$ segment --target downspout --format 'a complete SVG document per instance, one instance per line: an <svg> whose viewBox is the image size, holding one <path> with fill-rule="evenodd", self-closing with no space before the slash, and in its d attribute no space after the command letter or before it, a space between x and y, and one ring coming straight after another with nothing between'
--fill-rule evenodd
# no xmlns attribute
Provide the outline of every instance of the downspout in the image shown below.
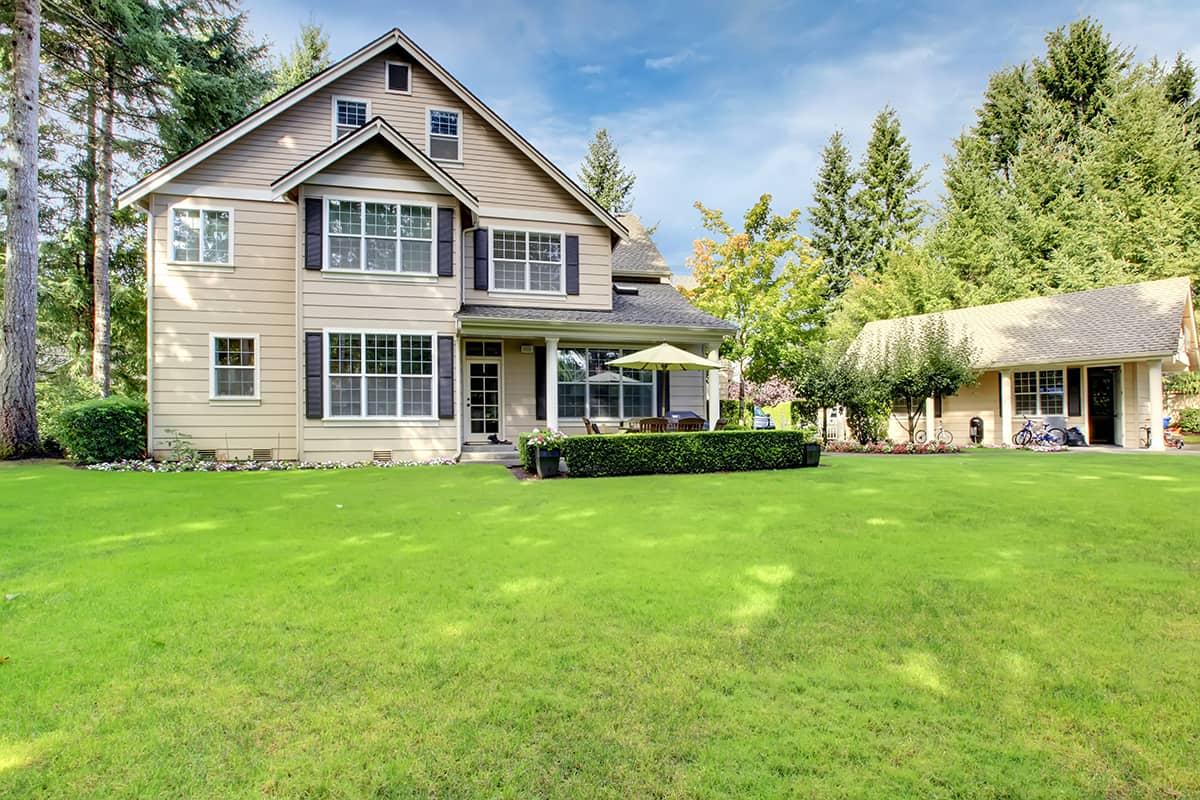
<svg viewBox="0 0 1200 800"><path fill-rule="evenodd" d="M155 219L152 209L152 198L150 203L141 207L146 211L147 217L146 250L145 256L146 262L146 381L147 413L147 454L153 459L154 422L153 370L154 360L154 317L155 279L154 231Z"/></svg>

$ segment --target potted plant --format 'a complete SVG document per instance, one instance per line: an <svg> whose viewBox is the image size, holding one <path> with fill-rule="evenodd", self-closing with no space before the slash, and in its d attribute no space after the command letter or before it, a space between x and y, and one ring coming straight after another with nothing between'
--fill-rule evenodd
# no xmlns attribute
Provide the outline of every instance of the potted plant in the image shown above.
<svg viewBox="0 0 1200 800"><path fill-rule="evenodd" d="M559 475L559 461L561 457L561 444L567 438L565 434L548 428L544 430L534 430L528 440L528 445L536 448L535 464L537 473L540 478L555 477Z"/></svg>

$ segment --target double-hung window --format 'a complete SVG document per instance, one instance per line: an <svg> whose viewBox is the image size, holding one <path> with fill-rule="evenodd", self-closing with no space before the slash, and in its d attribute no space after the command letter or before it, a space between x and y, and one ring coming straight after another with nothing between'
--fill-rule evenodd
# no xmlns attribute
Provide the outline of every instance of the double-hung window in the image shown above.
<svg viewBox="0 0 1200 800"><path fill-rule="evenodd" d="M360 99L339 97L333 99L334 131L334 137L335 141L365 125L369 116L369 101Z"/></svg>
<svg viewBox="0 0 1200 800"><path fill-rule="evenodd" d="M394 418L409 417L428 418L434 416L434 356L433 335L424 334L330 332L327 339L327 360L328 416L332 418Z"/></svg>
<svg viewBox="0 0 1200 800"><path fill-rule="evenodd" d="M171 250L170 259L172 263L215 265L230 265L232 248L232 211L228 209L207 209L175 207L171 209L170 219L171 227Z"/></svg>
<svg viewBox="0 0 1200 800"><path fill-rule="evenodd" d="M1013 378L1015 409L1017 414L1028 416L1062 415L1064 410L1064 375L1062 370L1014 371Z"/></svg>
<svg viewBox="0 0 1200 800"><path fill-rule="evenodd" d="M427 151L430 158L435 160L457 162L462 161L462 146L461 115L459 111L446 109L428 109L428 132Z"/></svg>
<svg viewBox="0 0 1200 800"><path fill-rule="evenodd" d="M258 339L256 335L232 335L214 334L210 336L211 378L210 395L212 399L253 399L259 396L258 377Z"/></svg>
<svg viewBox="0 0 1200 800"><path fill-rule="evenodd" d="M370 272L431 275L434 271L433 252L433 206L338 199L326 199L327 269Z"/></svg>
<svg viewBox="0 0 1200 800"><path fill-rule="evenodd" d="M563 234L504 230L494 230L492 234L492 290L563 294Z"/></svg>
<svg viewBox="0 0 1200 800"><path fill-rule="evenodd" d="M561 348L558 352L558 381L559 415L563 418L589 417L599 419L618 419L652 416L654 412L654 375L652 371L607 366L608 362L634 351L600 348Z"/></svg>

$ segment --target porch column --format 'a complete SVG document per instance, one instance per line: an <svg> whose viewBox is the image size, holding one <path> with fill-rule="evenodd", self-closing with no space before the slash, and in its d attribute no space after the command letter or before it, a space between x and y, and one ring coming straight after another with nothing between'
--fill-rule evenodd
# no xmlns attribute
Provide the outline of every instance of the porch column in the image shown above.
<svg viewBox="0 0 1200 800"><path fill-rule="evenodd" d="M935 399L931 396L926 398L924 415L925 417L925 431L929 441L933 442L936 428L934 423L935 417Z"/></svg>
<svg viewBox="0 0 1200 800"><path fill-rule="evenodd" d="M1162 424L1164 415L1163 404L1162 371L1162 360L1156 360L1148 363L1149 393L1148 391L1150 422L1149 450L1165 451L1164 432Z"/></svg>
<svg viewBox="0 0 1200 800"><path fill-rule="evenodd" d="M557 430L559 426L557 382L558 343L558 337L545 337L546 351L546 424L548 428Z"/></svg>
<svg viewBox="0 0 1200 800"><path fill-rule="evenodd" d="M720 416L720 369L707 370L706 378L707 382L707 414L710 430L712 430ZM708 359L719 363L719 346L711 346L708 350L707 355Z"/></svg>
<svg viewBox="0 0 1200 800"><path fill-rule="evenodd" d="M1000 371L1001 416L998 432L998 444L1004 445L1011 442L1013 417L1013 383L1011 370Z"/></svg>

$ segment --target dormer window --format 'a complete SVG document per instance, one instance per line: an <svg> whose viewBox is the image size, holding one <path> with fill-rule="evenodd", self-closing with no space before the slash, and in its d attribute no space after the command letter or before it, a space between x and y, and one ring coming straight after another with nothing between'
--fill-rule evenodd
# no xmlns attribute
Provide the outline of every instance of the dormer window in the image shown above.
<svg viewBox="0 0 1200 800"><path fill-rule="evenodd" d="M409 64L401 62L390 62L386 63L385 87L387 92L394 93L411 94L411 69Z"/></svg>
<svg viewBox="0 0 1200 800"><path fill-rule="evenodd" d="M369 117L369 101L362 99L335 97L333 101L334 105L333 116L335 141L365 125Z"/></svg>
<svg viewBox="0 0 1200 800"><path fill-rule="evenodd" d="M459 111L446 109L428 109L427 150L429 158L440 161L460 162L462 158L461 115Z"/></svg>

